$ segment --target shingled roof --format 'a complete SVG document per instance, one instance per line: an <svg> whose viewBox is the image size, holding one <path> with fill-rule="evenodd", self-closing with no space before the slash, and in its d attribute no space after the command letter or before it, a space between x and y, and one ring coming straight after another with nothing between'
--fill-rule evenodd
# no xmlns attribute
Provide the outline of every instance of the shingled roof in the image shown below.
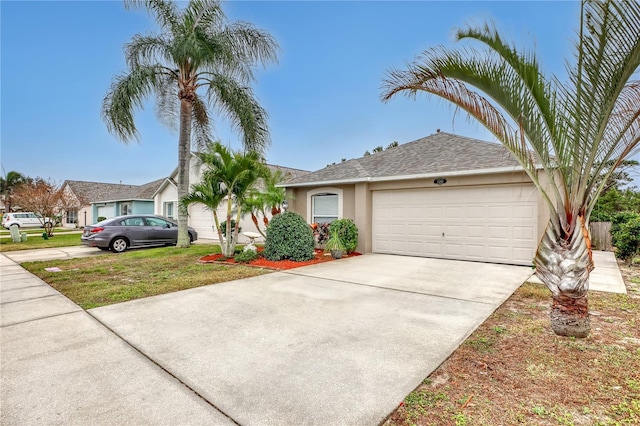
<svg viewBox="0 0 640 426"><path fill-rule="evenodd" d="M286 181L282 186L306 186L325 183L352 183L380 178L409 178L423 175L470 171L480 171L484 169L517 169L518 163L502 145L447 133L440 132L423 138L391 148L381 152L329 166L323 169Z"/></svg>
<svg viewBox="0 0 640 426"><path fill-rule="evenodd" d="M67 180L64 182L81 201L88 204L98 202L128 200L153 200L153 195L158 187L162 184L164 178L141 185L116 184L81 181Z"/></svg>

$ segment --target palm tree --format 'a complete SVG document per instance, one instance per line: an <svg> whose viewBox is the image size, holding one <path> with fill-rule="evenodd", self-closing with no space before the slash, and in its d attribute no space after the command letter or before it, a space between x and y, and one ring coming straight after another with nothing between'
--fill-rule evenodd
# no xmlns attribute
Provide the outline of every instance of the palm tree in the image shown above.
<svg viewBox="0 0 640 426"><path fill-rule="evenodd" d="M276 185L284 180L284 176L281 170L272 171L267 167L263 167L264 170L262 178L263 188L253 188L249 190L246 197L243 201L243 210L247 211L251 216L252 220L258 231L262 236L266 238L265 232L260 227L258 219L258 215L262 216L263 223L265 228L269 225L269 219L266 213L268 209L272 216L280 213L282 204L286 198L286 193L285 189Z"/></svg>
<svg viewBox="0 0 640 426"><path fill-rule="evenodd" d="M202 203L213 209L217 228L223 254L228 257L234 256L234 242L238 240L239 224L242 212L242 200L246 197L248 192L262 175L264 166L258 153L254 151L243 153L231 151L217 141L216 143L208 143L205 150L196 154L199 161L206 166L203 176L203 188L195 185L191 194L182 199L182 204L189 203L189 200L198 198L198 190L208 198L208 203ZM222 236L214 205L217 207L220 203L214 203L218 199L226 204L226 236ZM231 219L235 208L236 214L236 225L232 232Z"/></svg>
<svg viewBox="0 0 640 426"><path fill-rule="evenodd" d="M458 30L456 38L475 40L483 44L485 49L466 48L458 50L441 47L428 50L405 69L389 71L383 85L382 100L386 102L399 93L415 98L418 91L436 95L450 102L484 125L513 154L540 192L552 215L535 255L536 274L552 292L551 326L556 334L578 337L588 336L590 328L587 293L589 273L593 268L588 227L590 214L601 191L616 167L638 150L640 138L640 81L633 79L640 62L640 3L636 1L584 0L581 7L580 30L576 45L575 62L567 65L568 82L561 82L554 76L543 75L534 52L520 52L505 42L492 25ZM546 185L537 171L540 166L553 183Z"/></svg>
<svg viewBox="0 0 640 426"><path fill-rule="evenodd" d="M215 227L218 234L219 242L223 241L219 218L217 213L217 209L224 199L225 194L218 181L212 180L205 177L202 181L191 186L191 192L180 201L184 208L187 209L189 205L197 203L202 204L212 211Z"/></svg>
<svg viewBox="0 0 640 426"><path fill-rule="evenodd" d="M189 164L192 133L199 145L210 140L211 113L208 108L208 102L230 120L235 128L241 132L244 149L262 152L269 143L266 112L258 103L248 85L254 80L253 69L256 64L266 65L276 60L277 44L269 34L245 22L227 23L219 0L191 0L183 10L169 0L124 0L127 8L146 8L155 18L162 30L161 34L135 35L125 48L128 71L116 77L103 101L102 116L109 130L125 143L138 136L133 117L134 110L142 108L144 99L155 93L157 114L161 122L172 128L179 127L178 154L178 198L182 199L189 192ZM181 203L178 213L178 247L188 247L187 212Z"/></svg>

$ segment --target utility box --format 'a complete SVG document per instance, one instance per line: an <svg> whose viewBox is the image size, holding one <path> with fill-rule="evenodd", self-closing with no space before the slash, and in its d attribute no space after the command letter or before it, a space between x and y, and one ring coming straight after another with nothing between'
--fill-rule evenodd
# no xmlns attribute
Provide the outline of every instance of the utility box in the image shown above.
<svg viewBox="0 0 640 426"><path fill-rule="evenodd" d="M21 238L19 229L19 225L14 224L9 227L10 229L10 233L12 241L12 242L17 243L21 242Z"/></svg>
<svg viewBox="0 0 640 426"><path fill-rule="evenodd" d="M20 241L23 242L27 242L27 233L24 232L20 234Z"/></svg>

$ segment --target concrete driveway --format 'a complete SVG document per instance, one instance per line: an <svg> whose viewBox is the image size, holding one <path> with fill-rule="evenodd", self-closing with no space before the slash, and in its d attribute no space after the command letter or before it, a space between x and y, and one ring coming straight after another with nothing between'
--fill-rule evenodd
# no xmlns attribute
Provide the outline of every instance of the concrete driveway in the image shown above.
<svg viewBox="0 0 640 426"><path fill-rule="evenodd" d="M90 310L91 315L234 422L244 425L277 425L300 424L331 425L374 425L379 423L479 325L532 274L531 268L373 254L149 298ZM191 423L187 416L182 423Z"/></svg>

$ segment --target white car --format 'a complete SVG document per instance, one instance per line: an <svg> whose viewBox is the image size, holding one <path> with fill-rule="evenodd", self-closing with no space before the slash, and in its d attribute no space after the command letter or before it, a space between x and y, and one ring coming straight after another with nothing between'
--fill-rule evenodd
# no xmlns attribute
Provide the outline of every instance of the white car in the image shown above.
<svg viewBox="0 0 640 426"><path fill-rule="evenodd" d="M19 228L41 228L47 226L53 226L54 224L50 218L42 218L42 216L31 212L17 212L13 213L4 213L2 220L2 226L9 230L11 225L18 225Z"/></svg>

